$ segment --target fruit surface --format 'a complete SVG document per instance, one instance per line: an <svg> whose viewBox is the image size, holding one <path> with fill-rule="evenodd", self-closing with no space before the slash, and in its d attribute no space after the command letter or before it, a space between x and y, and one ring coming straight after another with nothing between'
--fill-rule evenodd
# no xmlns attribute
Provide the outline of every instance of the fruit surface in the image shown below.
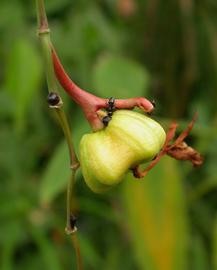
<svg viewBox="0 0 217 270"><path fill-rule="evenodd" d="M111 120L106 128L96 132L84 135L81 140L80 145L80 162L83 175L86 183L95 192L100 193L109 189L113 186L121 182L127 172L136 165L150 161L160 150L164 143L166 135L162 127L157 122L143 114L128 110L117 110L113 115Z"/></svg>

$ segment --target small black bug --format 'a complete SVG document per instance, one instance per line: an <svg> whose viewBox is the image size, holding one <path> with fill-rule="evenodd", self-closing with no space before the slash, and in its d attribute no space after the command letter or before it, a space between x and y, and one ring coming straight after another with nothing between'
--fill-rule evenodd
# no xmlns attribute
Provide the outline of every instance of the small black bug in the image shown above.
<svg viewBox="0 0 217 270"><path fill-rule="evenodd" d="M111 120L112 118L113 113L115 110L115 100L112 96L111 99L110 97L107 103L108 107L106 108L107 114L107 116L103 117L102 121L105 126L107 126Z"/></svg>
<svg viewBox="0 0 217 270"><path fill-rule="evenodd" d="M77 217L71 214L70 217L70 225L72 229L74 229L76 224L77 218Z"/></svg>
<svg viewBox="0 0 217 270"><path fill-rule="evenodd" d="M102 121L105 126L108 126L108 124L111 120L112 118L111 117L107 115L108 116L103 117Z"/></svg>
<svg viewBox="0 0 217 270"><path fill-rule="evenodd" d="M155 109L156 106L156 104L155 100L152 100L151 103ZM147 115L151 116L153 112L152 110L151 112L147 112Z"/></svg>
<svg viewBox="0 0 217 270"><path fill-rule="evenodd" d="M156 107L156 103L155 100L152 100L151 102L154 108Z"/></svg>
<svg viewBox="0 0 217 270"><path fill-rule="evenodd" d="M108 104L110 106L114 106L115 100L112 96L110 99L109 97Z"/></svg>

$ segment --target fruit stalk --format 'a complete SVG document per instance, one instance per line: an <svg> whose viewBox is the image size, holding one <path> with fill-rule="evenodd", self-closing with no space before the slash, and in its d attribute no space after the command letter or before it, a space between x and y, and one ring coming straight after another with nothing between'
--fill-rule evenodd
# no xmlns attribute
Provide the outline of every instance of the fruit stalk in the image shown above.
<svg viewBox="0 0 217 270"><path fill-rule="evenodd" d="M68 94L82 109L85 115L85 116L94 132L101 129L105 127L99 117L97 112L102 109L106 109L108 100L103 98L98 97L82 89L73 82L65 71L53 46L52 47L52 55L54 68L57 78L61 85ZM148 113L152 112L154 108L154 104L145 98L141 97L135 97L137 98L121 99L115 99L115 105L116 109L133 109L134 107L138 107L144 111Z"/></svg>

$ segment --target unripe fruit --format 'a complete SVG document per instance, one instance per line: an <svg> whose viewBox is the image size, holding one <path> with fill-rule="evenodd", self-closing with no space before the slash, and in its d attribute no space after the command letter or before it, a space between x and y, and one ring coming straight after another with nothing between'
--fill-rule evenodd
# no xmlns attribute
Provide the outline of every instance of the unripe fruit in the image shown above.
<svg viewBox="0 0 217 270"><path fill-rule="evenodd" d="M89 134L83 136L80 143L80 162L83 175L86 183L95 192L100 193L109 189L120 182L128 171L137 165L151 160L159 152L165 141L166 135L162 127L154 120L142 114L133 111L125 110L118 110L113 113L112 119L107 127L102 130Z"/></svg>

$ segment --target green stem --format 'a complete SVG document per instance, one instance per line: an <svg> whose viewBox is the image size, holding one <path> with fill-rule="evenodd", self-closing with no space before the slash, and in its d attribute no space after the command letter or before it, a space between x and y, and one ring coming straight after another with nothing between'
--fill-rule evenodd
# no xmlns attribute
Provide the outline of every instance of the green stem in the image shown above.
<svg viewBox="0 0 217 270"><path fill-rule="evenodd" d="M50 32L49 28L43 0L38 0L36 1L37 7L38 29L38 33L42 48L44 62L45 62L46 75L47 79L48 91L51 92L58 92L58 87L53 66L52 56L51 51L51 45ZM71 137L71 133L67 119L65 114L62 108L62 103L59 103L59 106L54 106L55 109L61 126L65 136L68 145L70 156L70 164L71 168L78 167L78 163L73 146Z"/></svg>
<svg viewBox="0 0 217 270"><path fill-rule="evenodd" d="M77 169L79 165L73 146L71 133L68 121L62 107L62 101L59 95L60 101L56 106L49 106L55 109L60 124L67 142L70 158L70 166L72 170L71 178L70 178L67 189L67 211L66 232L72 234L72 240L76 255L77 267L78 270L82 270L82 266L81 259L79 243L75 232L77 231L76 227L72 228L71 226L70 219L73 211L72 206L72 199L75 181L75 174ZM55 75L52 58L50 32L44 4L44 0L36 0L37 11L38 25L38 33L42 49L43 57L45 66L48 89L49 93L53 92L58 93L58 86Z"/></svg>
<svg viewBox="0 0 217 270"><path fill-rule="evenodd" d="M65 230L67 234L72 234L76 231L76 227L74 226L72 229L71 222L71 216L73 211L72 210L72 203L71 198L73 197L73 193L74 187L73 189L75 182L75 175L76 171L74 170L72 170L71 176L68 182L67 193L67 206L66 204L67 210L67 219L66 226Z"/></svg>
<svg viewBox="0 0 217 270"><path fill-rule="evenodd" d="M73 214L72 203L71 198L73 197L73 193L74 189L75 181L76 168L72 170L71 176L68 183L67 192L67 218L66 227L65 229L66 233L71 235L72 243L74 247L76 258L77 270L82 270L83 268L82 260L81 256L80 249L79 241L77 235L77 227L73 225L73 228L71 222L71 218Z"/></svg>
<svg viewBox="0 0 217 270"><path fill-rule="evenodd" d="M79 166L79 163L76 156L74 148L72 142L71 130L70 129L67 118L64 112L61 107L60 108L56 108L56 112L58 116L58 120L59 120L61 126L64 133L64 135L66 139L69 151L70 161L70 166L72 170L76 170Z"/></svg>
<svg viewBox="0 0 217 270"><path fill-rule="evenodd" d="M82 270L83 269L81 257L79 244L77 234L73 233L71 237L72 237L73 246L75 247L76 259L77 264L77 268L78 270Z"/></svg>
<svg viewBox="0 0 217 270"><path fill-rule="evenodd" d="M44 2L44 0L36 0L37 17L38 25L38 29L42 30L46 30L45 31L49 29L48 24Z"/></svg>
<svg viewBox="0 0 217 270"><path fill-rule="evenodd" d="M43 56L46 72L47 81L48 87L48 92L57 91L57 84L55 76L54 68L53 68L51 51L50 47L51 43L50 36L50 32L49 28L46 14L45 10L44 1L42 0L36 0L37 11L38 27L38 34L40 41L42 49Z"/></svg>
<svg viewBox="0 0 217 270"><path fill-rule="evenodd" d="M43 55L44 63L46 72L46 76L48 88L49 93L50 92L54 92L52 91L58 92L58 88L56 79L53 66L51 55L51 48L50 50L51 45L50 36L49 32L39 32L39 38L41 42L41 44Z"/></svg>

